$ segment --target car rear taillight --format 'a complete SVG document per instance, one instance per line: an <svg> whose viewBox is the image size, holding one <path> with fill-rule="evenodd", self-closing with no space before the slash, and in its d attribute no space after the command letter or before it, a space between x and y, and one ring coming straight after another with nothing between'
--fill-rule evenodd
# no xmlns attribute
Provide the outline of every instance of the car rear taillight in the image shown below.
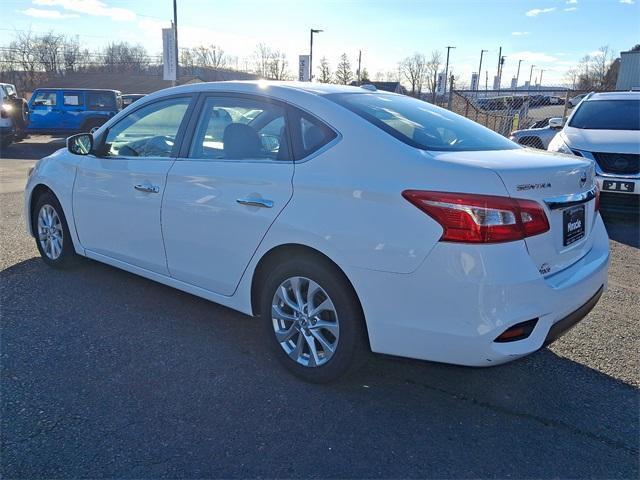
<svg viewBox="0 0 640 480"><path fill-rule="evenodd" d="M512 241L543 233L549 230L549 224L542 206L535 201L498 196L414 190L404 190L402 196L436 221L443 227L442 241L473 243L495 243Z"/></svg>

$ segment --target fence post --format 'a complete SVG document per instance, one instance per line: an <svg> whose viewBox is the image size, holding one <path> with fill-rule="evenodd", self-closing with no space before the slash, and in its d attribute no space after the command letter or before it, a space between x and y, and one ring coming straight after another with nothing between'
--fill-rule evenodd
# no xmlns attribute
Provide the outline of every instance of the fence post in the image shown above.
<svg viewBox="0 0 640 480"><path fill-rule="evenodd" d="M488 123L489 117L488 112L485 112L485 126L488 127Z"/></svg>
<svg viewBox="0 0 640 480"><path fill-rule="evenodd" d="M465 106L465 113L464 115L467 119L468 117L469 105L470 101L467 97L466 99Z"/></svg>

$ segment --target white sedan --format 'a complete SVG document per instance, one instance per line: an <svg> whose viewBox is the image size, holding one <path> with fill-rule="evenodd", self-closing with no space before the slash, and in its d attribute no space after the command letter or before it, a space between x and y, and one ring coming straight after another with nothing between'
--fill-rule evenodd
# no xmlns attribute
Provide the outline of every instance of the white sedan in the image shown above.
<svg viewBox="0 0 640 480"><path fill-rule="evenodd" d="M260 318L265 339L288 370L309 381L330 381L358 364L368 351L471 366L497 365L538 350L584 317L596 303L606 286L609 254L608 238L599 214L593 162L582 158L528 150L475 123L450 112L410 97L360 88L307 83L225 82L181 86L150 94L116 115L96 132L69 137L67 147L40 161L30 175L25 193L27 225L45 262L54 267L68 267L80 256L92 258Z"/></svg>

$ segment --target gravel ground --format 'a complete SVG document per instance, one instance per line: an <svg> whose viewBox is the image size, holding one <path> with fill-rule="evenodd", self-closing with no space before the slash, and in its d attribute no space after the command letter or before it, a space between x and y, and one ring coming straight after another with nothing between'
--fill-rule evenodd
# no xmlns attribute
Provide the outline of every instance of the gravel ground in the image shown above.
<svg viewBox="0 0 640 480"><path fill-rule="evenodd" d="M96 262L86 261L71 271L54 271L38 259L34 241L23 232L19 172L29 164L1 160L2 191L0 195L0 317L1 442L0 475L5 478L125 477L130 478L297 477L400 478L435 477L638 478L639 441L638 414L640 378L638 340L640 277L638 225L625 220L607 218L612 252L609 289L590 315L557 343L522 360L494 368L474 369L372 355L366 367L356 376L328 386L306 385L287 375L270 356L254 320L217 305Z"/></svg>

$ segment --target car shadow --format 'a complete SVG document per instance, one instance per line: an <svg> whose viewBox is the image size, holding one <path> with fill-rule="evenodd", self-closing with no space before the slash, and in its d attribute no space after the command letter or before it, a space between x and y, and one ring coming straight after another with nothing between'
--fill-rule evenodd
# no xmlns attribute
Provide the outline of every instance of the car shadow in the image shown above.
<svg viewBox="0 0 640 480"><path fill-rule="evenodd" d="M8 146L3 148L0 157L5 158L29 160L37 160L47 156L59 149L65 147L65 138L40 136L29 137L17 143L13 143Z"/></svg>
<svg viewBox="0 0 640 480"><path fill-rule="evenodd" d="M8 477L50 476L61 470L72 476L198 477L233 476L388 478L444 477L448 478L563 477L637 478L638 470L638 389L546 349L511 364L489 368L467 368L371 354L362 370L333 384L320 386L301 382L284 371L267 348L259 321L215 304L97 262L83 260L77 268L62 271L48 268L40 259L32 258L0 271L2 314L3 433L5 458L19 459L2 469ZM316 452L319 456L283 454L296 446ZM58 419L49 428L37 412L51 412Z"/></svg>
<svg viewBox="0 0 640 480"><path fill-rule="evenodd" d="M601 212L604 223L610 239L627 245L636 248L640 248L640 215L631 213L622 213L614 211L610 211L603 209Z"/></svg>

